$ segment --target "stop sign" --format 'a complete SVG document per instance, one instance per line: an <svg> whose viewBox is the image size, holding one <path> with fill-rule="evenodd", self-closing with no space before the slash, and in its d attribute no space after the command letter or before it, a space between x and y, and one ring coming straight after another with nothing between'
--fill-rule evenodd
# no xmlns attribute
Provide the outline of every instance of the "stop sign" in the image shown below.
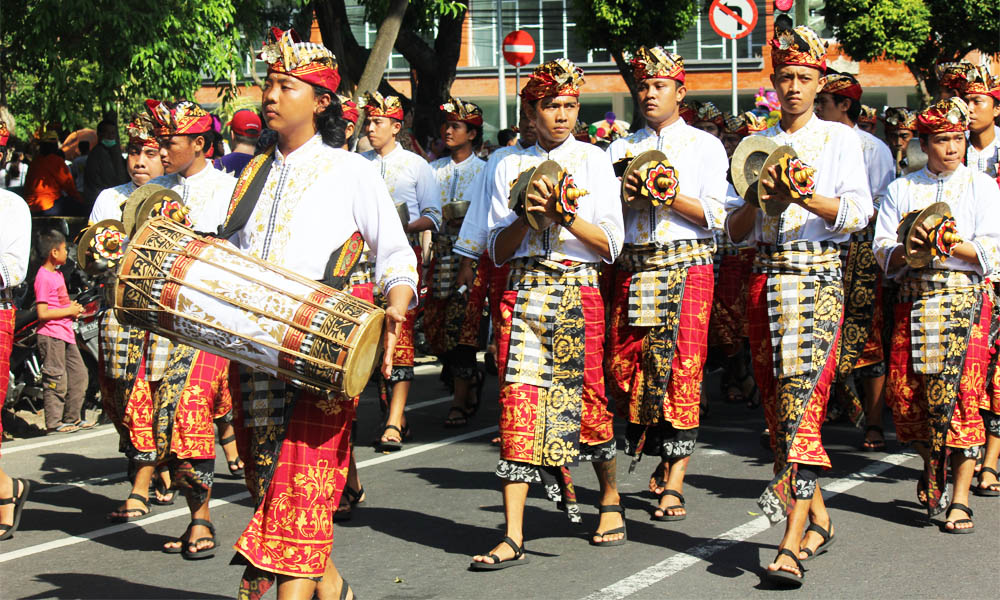
<svg viewBox="0 0 1000 600"><path fill-rule="evenodd" d="M502 46L502 54L507 63L519 68L529 63L533 60L536 48L534 40L529 33L523 30L517 30L510 33L503 39Z"/></svg>

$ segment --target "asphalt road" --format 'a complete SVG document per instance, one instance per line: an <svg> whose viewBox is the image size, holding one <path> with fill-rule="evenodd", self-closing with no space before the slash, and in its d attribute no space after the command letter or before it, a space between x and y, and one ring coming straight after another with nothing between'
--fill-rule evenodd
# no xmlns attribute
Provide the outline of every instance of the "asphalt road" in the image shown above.
<svg viewBox="0 0 1000 600"><path fill-rule="evenodd" d="M586 536L596 525L596 478L587 464L573 471L585 522L575 526L534 488L526 512L526 545L532 564L493 573L467 572L470 555L489 550L502 536L503 514L498 480L493 474L498 450L489 443L496 426L495 379L488 381L482 410L464 430L440 427L449 401L432 365L419 367L407 414L416 437L399 454L383 455L364 445L376 434L378 408L370 392L362 400L357 458L369 499L348 522L336 526L333 558L360 598L594 598L730 598L760 594L816 598L996 598L996 561L1000 553L1000 498L972 498L977 531L972 535L945 535L927 519L914 498L920 460L890 439L886 453L862 453L855 449L861 434L845 426L828 426L823 435L835 468L821 479L836 527L836 542L830 552L807 564L806 584L799 591L773 591L760 581L761 566L773 558L783 527L769 527L754 503L771 473L771 459L757 442L763 423L761 411L716 402L703 426L685 485L689 518L679 523L657 523L648 518L654 501L645 490L653 462L645 459L631 477L624 454L619 454L619 483L627 513L629 542L623 547L593 548ZM155 508L145 520L112 526L104 518L129 492L115 431L108 425L91 431L3 444L2 466L10 475L29 478L35 484L16 537L0 544L0 598L232 598L243 568L229 565L230 547L250 518L249 498L241 481L229 479L220 448L212 512L222 547L215 558L195 563L159 551L159 546L185 529L189 512L180 504Z"/></svg>

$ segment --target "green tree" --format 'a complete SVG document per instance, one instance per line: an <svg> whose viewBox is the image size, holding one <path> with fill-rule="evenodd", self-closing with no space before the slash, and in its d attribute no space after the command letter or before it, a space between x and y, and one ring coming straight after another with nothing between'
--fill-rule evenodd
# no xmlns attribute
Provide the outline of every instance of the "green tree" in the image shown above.
<svg viewBox="0 0 1000 600"><path fill-rule="evenodd" d="M577 9L575 34L591 49L602 48L609 50L622 77L628 87L635 103L637 99L636 83L625 53L643 45L662 45L681 38L694 23L698 16L699 0L668 0L656 8L652 8L647 0L574 0Z"/></svg>
<svg viewBox="0 0 1000 600"><path fill-rule="evenodd" d="M977 0L826 0L824 15L846 53L856 60L869 61L883 59L903 62L916 79L918 91L928 100L937 94L937 84L934 69L936 64L960 59L970 51L977 50L990 54L1000 52L1000 2Z"/></svg>
<svg viewBox="0 0 1000 600"><path fill-rule="evenodd" d="M159 0L152 2L109 0L3 0L0 15L0 103L8 103L20 122L32 127L60 126L66 130L93 124L106 110L131 112L143 98L192 96L206 78L221 83L223 98L230 98L240 83L248 51L260 42L262 32L261 17L266 0Z"/></svg>

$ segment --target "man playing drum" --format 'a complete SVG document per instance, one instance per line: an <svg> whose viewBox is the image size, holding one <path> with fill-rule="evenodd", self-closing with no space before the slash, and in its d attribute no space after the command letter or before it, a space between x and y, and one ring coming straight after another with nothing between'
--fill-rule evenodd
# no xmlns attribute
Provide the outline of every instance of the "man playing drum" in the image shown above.
<svg viewBox="0 0 1000 600"><path fill-rule="evenodd" d="M538 144L508 154L498 163L491 187L489 253L497 265L511 262L510 280L501 304L502 325L498 335L498 364L501 379L500 406L501 456L496 473L502 479L507 533L501 543L472 559L471 570L494 570L528 563L524 554L523 515L530 482L542 482L541 470L551 475L580 460L592 461L601 486L600 520L590 543L601 546L625 544L625 522L616 483L616 449L611 415L606 408L602 365L604 342L604 308L597 285L597 264L614 262L623 242L623 227L618 188L610 163L599 149L571 137L580 110L579 97L583 71L564 58L537 67L521 93L529 117L535 122ZM525 171L544 166L547 161L556 161L562 172L539 178L530 183L515 211L510 206L511 185Z"/></svg>
<svg viewBox="0 0 1000 600"><path fill-rule="evenodd" d="M793 30L778 29L772 42L772 79L782 110L781 122L760 134L790 147L797 157L782 153L784 164L769 168L761 202L771 213L763 212L758 204L736 199L727 202L727 232L734 242L751 237L757 244L748 304L749 333L754 369L775 456L775 475L758 502L772 523L788 517L777 557L765 570L765 579L776 585L801 585L804 574L799 562L824 551L835 533L817 483L818 470L830 468L830 460L822 445L821 431L835 366L836 346L843 309L843 297L840 246L869 223L873 210L860 142L854 130L842 124L823 121L814 114L814 101L824 82L826 47L813 30L800 25ZM811 524L803 535L808 520Z"/></svg>
<svg viewBox="0 0 1000 600"><path fill-rule="evenodd" d="M413 307L417 284L416 261L384 183L369 161L340 148L344 142L344 123L336 91L340 80L334 56L322 45L299 41L295 32L274 30L260 57L269 64L262 100L263 114L269 128L279 133L277 144L252 160L241 175L222 235L254 257L335 288L347 288L365 243L375 257L374 278L388 302L382 375L389 377L394 346L408 308ZM349 463L351 426L355 412L355 399L311 393L270 375L241 367L236 413L241 454L247 459L247 480L256 505L254 515L234 547L248 565L240 588L239 598L261 598L277 577L279 598L352 597L330 558L333 537L332 519L345 484ZM359 286L349 291L371 302L372 288Z"/></svg>
<svg viewBox="0 0 1000 600"><path fill-rule="evenodd" d="M665 154L673 179L673 190L639 206L639 190L647 184L637 168L623 182L632 201L625 209L625 247L618 258L611 305L606 370L610 378L610 392L620 416L627 418L626 453L639 458L643 452L655 456L660 462L651 479L649 488L661 498L652 518L661 521L679 521L687 517L682 490L685 472L696 442L713 288L714 233L723 227L728 165L724 146L716 135L686 124L676 109L686 94L683 58L660 47L638 48L631 63L638 86L639 100L647 125L643 129L611 144L607 151L612 163L654 149Z"/></svg>
<svg viewBox="0 0 1000 600"><path fill-rule="evenodd" d="M406 204L410 222L403 227L417 256L418 271L422 274L423 262L420 237L423 231L440 231L442 217L438 184L428 163L418 155L403 148L397 141L404 117L404 111L397 96L384 97L374 92L364 95L363 104L367 114L367 138L374 149L361 155L374 163L382 176L395 204ZM413 379L414 352L413 329L417 314L413 308L409 313L396 347L388 393L386 423L379 442L380 448L385 451L398 451L410 430L405 422L404 412L410 386Z"/></svg>

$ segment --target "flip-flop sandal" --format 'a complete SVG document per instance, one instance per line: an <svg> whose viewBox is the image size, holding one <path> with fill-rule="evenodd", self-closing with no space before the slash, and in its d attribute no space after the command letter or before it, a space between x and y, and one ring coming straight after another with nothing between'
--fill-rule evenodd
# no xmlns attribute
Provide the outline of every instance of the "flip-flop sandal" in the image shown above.
<svg viewBox="0 0 1000 600"><path fill-rule="evenodd" d="M402 449L402 438L405 436L403 430L396 426L386 424L383 429L382 437L376 441L376 449L385 452L395 452ZM387 440L383 439L386 433L389 429L396 431L400 436L400 440Z"/></svg>
<svg viewBox="0 0 1000 600"><path fill-rule="evenodd" d="M975 532L975 527L972 519L973 515L973 511L967 505L954 502L948 508L946 514L951 512L954 509L958 509L966 513L969 518L959 519L952 521L946 521L941 525L941 529L944 533L955 534L970 534ZM972 527L962 528L958 528L957 525L966 523L972 523ZM954 528L948 528L947 524L952 523Z"/></svg>
<svg viewBox="0 0 1000 600"><path fill-rule="evenodd" d="M509 537L505 536L502 541L512 548L516 552L513 558L502 560L495 554L491 553L486 556L493 558L494 563L489 563L472 561L469 566L469 570L476 571L493 571L500 570L515 566L521 566L529 563L529 557L525 555L525 551L523 546L519 546Z"/></svg>
<svg viewBox="0 0 1000 600"><path fill-rule="evenodd" d="M348 600L349 597L353 600L358 600L358 596L354 592L349 583L341 576L341 591L339 596L339 600Z"/></svg>
<svg viewBox="0 0 1000 600"><path fill-rule="evenodd" d="M244 478L244 467L242 459L238 455L237 458L227 461L230 477L237 479ZM230 435L225 438L219 439L219 443L221 446L225 446L236 441L236 435Z"/></svg>
<svg viewBox="0 0 1000 600"><path fill-rule="evenodd" d="M679 504L663 508L657 507L652 516L652 520L664 522L673 521L681 521L687 518L686 510L684 515L671 515L666 512L670 510L685 509L685 500L682 494L674 490L666 489L661 496L672 496L678 498L681 504ZM663 515L655 515L656 510L662 511Z"/></svg>
<svg viewBox="0 0 1000 600"><path fill-rule="evenodd" d="M1000 496L1000 481L991 484L983 485L982 482L982 473L989 473L1000 479L1000 476L996 470L990 467L983 466L980 470L979 477L979 483L971 488L975 495L983 497L995 497Z"/></svg>
<svg viewBox="0 0 1000 600"><path fill-rule="evenodd" d="M0 524L0 542L13 537L19 526L20 519L30 490L30 482L24 479L12 478L12 496L8 498L0 499L0 505L14 504L14 508L13 521L11 525L4 524Z"/></svg>
<svg viewBox="0 0 1000 600"><path fill-rule="evenodd" d="M808 558L800 559L804 562L812 559L822 554L826 553L835 541L835 537L828 532L830 531L815 523L811 523L805 532L813 531L819 534L822 538L822 543L814 550L807 548L801 548L800 552L806 553ZM830 525L832 528L832 519Z"/></svg>
<svg viewBox="0 0 1000 600"><path fill-rule="evenodd" d="M365 500L361 500L365 493L363 485L360 490L356 490L346 485L342 495L341 504L334 513L333 522L345 522L352 519L353 509L360 504L365 504ZM342 510L344 499L348 504L349 510Z"/></svg>
<svg viewBox="0 0 1000 600"><path fill-rule="evenodd" d="M209 521L201 519L193 519L189 525L188 532L195 525L204 526L210 530L211 535L193 541L189 540L183 543L180 552L185 560L200 560L210 558L216 554L217 548L215 537L216 532L213 524ZM211 541L213 546L198 549L198 544L204 541ZM189 550L193 545L196 549L195 551Z"/></svg>
<svg viewBox="0 0 1000 600"><path fill-rule="evenodd" d="M96 423L87 421L80 419L73 423L75 425L80 429L83 430L94 428L96 425Z"/></svg>
<svg viewBox="0 0 1000 600"><path fill-rule="evenodd" d="M167 487L164 481L159 476L154 476L154 495L148 500L152 503L157 505L166 506L173 505L176 499L177 491ZM160 496L168 496L168 499L161 499Z"/></svg>
<svg viewBox="0 0 1000 600"><path fill-rule="evenodd" d="M799 576L782 568L773 571L765 566L765 580L772 585L776 587L789 588L796 588L801 586L804 582L804 575L806 570L794 552L786 548L783 548L778 551L778 557L784 555L790 557L795 563L800 572Z"/></svg>
<svg viewBox="0 0 1000 600"><path fill-rule="evenodd" d="M591 546L607 547L624 545L627 541L627 533L625 519L625 512L621 504L611 505L598 506L599 514L610 513L621 513L624 526L603 532L599 531L595 531L592 535L589 541ZM601 541L595 541L593 537L601 537L623 533L623 538L617 540Z"/></svg>
<svg viewBox="0 0 1000 600"><path fill-rule="evenodd" d="M142 518L146 516L150 513L149 502L148 498L135 493L130 493L127 499L137 500L143 503L144 509L137 508L116 510L108 514L108 520L113 523L122 523L134 521ZM121 513L116 515L113 513Z"/></svg>
<svg viewBox="0 0 1000 600"><path fill-rule="evenodd" d="M443 423L444 428L457 428L467 426L468 424L469 413L464 409L457 406L452 406L449 410Z"/></svg>
<svg viewBox="0 0 1000 600"><path fill-rule="evenodd" d="M865 428L865 438L861 445L861 450L869 452L879 452L885 449L884 429L881 426L871 425ZM883 439L869 440L867 438L867 434L873 431L877 432Z"/></svg>
<svg viewBox="0 0 1000 600"><path fill-rule="evenodd" d="M47 433L69 433L74 432L79 430L81 428L79 426L73 423L61 423L59 426L52 428L47 429Z"/></svg>

